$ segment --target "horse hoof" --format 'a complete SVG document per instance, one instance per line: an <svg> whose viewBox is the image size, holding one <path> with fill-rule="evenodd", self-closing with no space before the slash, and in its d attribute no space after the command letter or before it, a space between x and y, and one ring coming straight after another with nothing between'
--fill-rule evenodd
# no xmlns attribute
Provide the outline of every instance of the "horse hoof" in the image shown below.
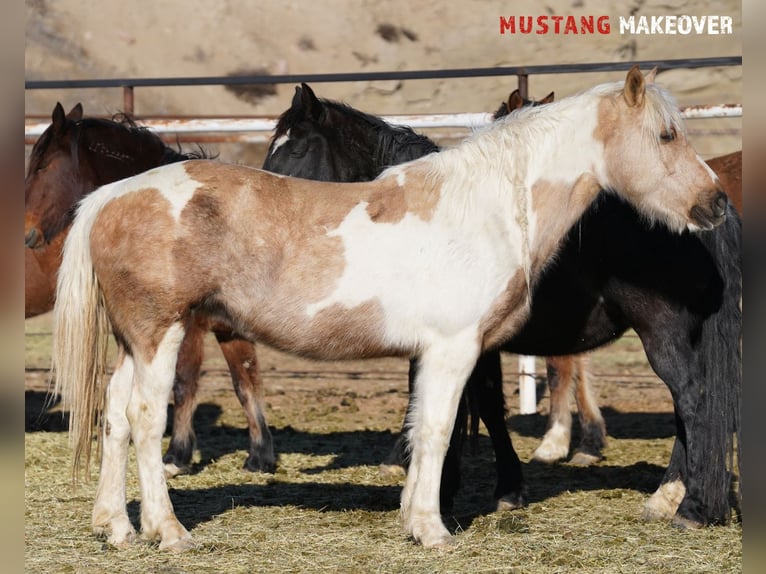
<svg viewBox="0 0 766 574"><path fill-rule="evenodd" d="M569 460L570 464L580 466L588 466L596 463L600 461L601 457L596 455L590 454L584 452L578 451L574 455L570 461Z"/></svg>
<svg viewBox="0 0 766 574"><path fill-rule="evenodd" d="M678 529L685 530L694 530L703 528L705 525L698 521L681 516L677 514L673 517L671 522L671 526Z"/></svg>
<svg viewBox="0 0 766 574"><path fill-rule="evenodd" d="M552 464L565 459L568 454L568 447L558 447L554 445L541 444L534 452L532 458L536 461L548 464Z"/></svg>
<svg viewBox="0 0 766 574"><path fill-rule="evenodd" d="M389 464L381 464L379 467L379 471L378 473L381 478L388 479L400 479L406 477L406 472L401 465Z"/></svg>
<svg viewBox="0 0 766 574"><path fill-rule="evenodd" d="M503 496L497 500L496 511L501 512L514 510L524 508L527 504L524 495L521 493L511 493Z"/></svg>
<svg viewBox="0 0 766 574"><path fill-rule="evenodd" d="M247 471L257 473L261 472L263 473L274 474L276 471L276 465L274 461L261 461L256 459L252 459L248 458L243 465L243 469Z"/></svg>
<svg viewBox="0 0 766 574"><path fill-rule="evenodd" d="M165 463L163 467L164 469L164 474L166 479L173 478L180 475L187 474L191 471L189 466L178 466L174 463Z"/></svg>
<svg viewBox="0 0 766 574"><path fill-rule="evenodd" d="M161 542L159 546L160 550L166 550L170 552L177 553L188 551L198 547L198 544L190 537L184 537L169 543Z"/></svg>

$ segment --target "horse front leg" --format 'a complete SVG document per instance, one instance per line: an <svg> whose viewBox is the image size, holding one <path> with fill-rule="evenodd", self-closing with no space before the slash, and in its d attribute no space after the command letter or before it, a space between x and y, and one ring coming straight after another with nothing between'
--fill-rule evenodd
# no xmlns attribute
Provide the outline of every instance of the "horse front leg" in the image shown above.
<svg viewBox="0 0 766 574"><path fill-rule="evenodd" d="M682 422L676 410L675 414L676 428L677 433L674 442L668 467L659 487L646 502L642 514L643 520L673 520L678 508L686 493L684 478L686 474L686 433Z"/></svg>
<svg viewBox="0 0 766 574"><path fill-rule="evenodd" d="M134 373L133 359L126 352L123 346L119 346L117 365L107 387L102 429L102 448L99 478L92 516L92 529L97 535L106 537L109 543L116 546L121 546L134 542L136 538L136 533L128 517L126 506L126 469L130 436L130 426L126 412L130 400Z"/></svg>
<svg viewBox="0 0 766 574"><path fill-rule="evenodd" d="M411 447L411 459L401 500L401 512L405 530L425 547L442 547L452 544L452 538L442 522L439 511L441 473L463 388L478 357L479 349L476 333L472 332L432 344L420 356L418 372L415 383L414 396L409 425L409 443Z"/></svg>
<svg viewBox="0 0 766 574"><path fill-rule="evenodd" d="M254 472L275 473L276 463L273 445L273 439L264 415L264 385L261 377L254 344L237 336L229 330L215 328L214 333L229 367L235 392L244 410L248 422L249 440L249 453L244 465L245 469Z"/></svg>
<svg viewBox="0 0 766 574"><path fill-rule="evenodd" d="M136 452L141 493L141 521L142 537L148 540L160 539L160 549L179 551L193 546L191 535L176 518L168 491L162 461L162 440L167 418L167 404L173 385L177 356L185 332L181 323L173 323L165 333L150 361L135 355L135 369L133 389L127 411Z"/></svg>
<svg viewBox="0 0 766 574"><path fill-rule="evenodd" d="M169 478L189 472L193 453L196 446L196 438L193 425L193 417L197 406L196 399L203 356L204 336L207 330L206 325L197 321L191 321L189 325L180 348L176 365L173 392L174 401L172 430L170 443L163 459L165 475Z"/></svg>

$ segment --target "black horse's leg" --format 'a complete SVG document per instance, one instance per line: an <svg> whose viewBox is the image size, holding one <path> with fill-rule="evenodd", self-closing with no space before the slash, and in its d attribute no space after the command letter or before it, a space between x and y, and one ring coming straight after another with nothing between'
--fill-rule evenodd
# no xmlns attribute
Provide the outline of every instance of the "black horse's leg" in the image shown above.
<svg viewBox="0 0 766 574"><path fill-rule="evenodd" d="M498 501L498 510L520 508L526 504L521 463L513 447L505 422L505 405L502 382L500 351L484 353L480 358L467 384L476 398L479 415L487 428L495 453L497 481L494 497Z"/></svg>
<svg viewBox="0 0 766 574"><path fill-rule="evenodd" d="M697 528L710 524L726 522L730 516L729 494L730 478L727 468L727 453L730 449L731 434L729 406L725 385L734 385L736 381L719 380L708 372L714 368L698 369L700 362L723 361L722 357L703 357L703 352L684 334L694 332L690 327L685 333L671 333L666 329L655 337L640 333L651 365L655 371L669 387L673 398L677 418L678 434L670 465L660 488L676 494L665 494L671 500L680 495L680 484L686 487L673 519L673 525L684 528ZM673 323L660 320L655 323L666 326Z"/></svg>
<svg viewBox="0 0 766 574"><path fill-rule="evenodd" d="M676 428L677 432L668 466L659 487L645 504L642 516L645 520L672 520L686 492L685 482L686 472L686 431L676 409L675 414Z"/></svg>

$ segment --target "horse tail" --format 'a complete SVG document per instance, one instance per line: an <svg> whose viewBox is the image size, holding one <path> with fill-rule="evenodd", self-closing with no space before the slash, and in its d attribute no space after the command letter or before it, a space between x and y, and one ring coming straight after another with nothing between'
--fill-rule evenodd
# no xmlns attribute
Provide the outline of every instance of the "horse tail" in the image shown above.
<svg viewBox="0 0 766 574"><path fill-rule="evenodd" d="M56 298L53 320L53 337L51 375L55 382L54 393L61 396L62 404L69 409L69 422L70 444L73 448L73 477L76 483L80 468L85 468L86 481L90 463L93 435L103 409L104 391L101 381L106 369L109 322L100 286L94 271L90 247L90 233L95 219L103 205L112 198L101 188L102 193L92 193L80 204L77 215L65 241L61 266L58 272Z"/></svg>
<svg viewBox="0 0 766 574"><path fill-rule="evenodd" d="M701 239L714 259L723 282L723 291L719 310L703 323L700 336L700 352L696 354L699 369L698 376L707 382L702 391L706 396L699 402L695 426L706 426L708 430L695 433L704 440L710 441L701 452L714 457L702 465L710 471L703 473L702 481L703 505L709 510L711 522L720 523L728 521L731 515L730 495L733 475L740 477L741 445L741 392L742 370L741 346L742 326L741 221L730 204L725 223L712 232L699 234ZM741 499L741 485L738 494Z"/></svg>

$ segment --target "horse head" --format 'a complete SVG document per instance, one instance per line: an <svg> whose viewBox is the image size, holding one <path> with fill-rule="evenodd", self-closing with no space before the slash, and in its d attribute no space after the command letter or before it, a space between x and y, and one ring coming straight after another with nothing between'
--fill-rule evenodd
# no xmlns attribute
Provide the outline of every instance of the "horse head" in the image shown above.
<svg viewBox="0 0 766 574"><path fill-rule="evenodd" d="M711 229L721 223L725 216L727 200L717 175L700 157L687 139L684 124L677 105L669 93L654 83L656 69L643 76L636 65L628 73L622 88L603 95L598 104L598 125L595 136L603 145L603 164L594 170L605 176L604 187L616 190L648 216L663 222L675 231L702 229Z"/></svg>
<svg viewBox="0 0 766 574"><path fill-rule="evenodd" d="M369 181L378 176L385 168L439 150L435 143L405 126L392 126L378 117L362 112L342 103L318 98L306 83L296 87L291 107L280 116L263 168L269 171L302 178L326 181Z"/></svg>
<svg viewBox="0 0 766 574"><path fill-rule="evenodd" d="M57 102L52 114L51 123L36 142L32 150L25 180L25 246L37 249L48 244L71 224L78 201L96 188L109 182L131 176L163 163L187 158L165 146L159 137L144 128L135 125L131 119L124 115L115 116L112 120L97 118L83 118L83 106L78 103L66 115L61 104Z"/></svg>
<svg viewBox="0 0 766 574"><path fill-rule="evenodd" d="M79 102L66 115L61 104L57 103L52 113L51 123L39 138L32 149L25 181L25 243L27 247L40 247L66 226L71 218L71 212L80 195L75 182L75 170L72 155L72 147L76 123L82 120L83 108Z"/></svg>

